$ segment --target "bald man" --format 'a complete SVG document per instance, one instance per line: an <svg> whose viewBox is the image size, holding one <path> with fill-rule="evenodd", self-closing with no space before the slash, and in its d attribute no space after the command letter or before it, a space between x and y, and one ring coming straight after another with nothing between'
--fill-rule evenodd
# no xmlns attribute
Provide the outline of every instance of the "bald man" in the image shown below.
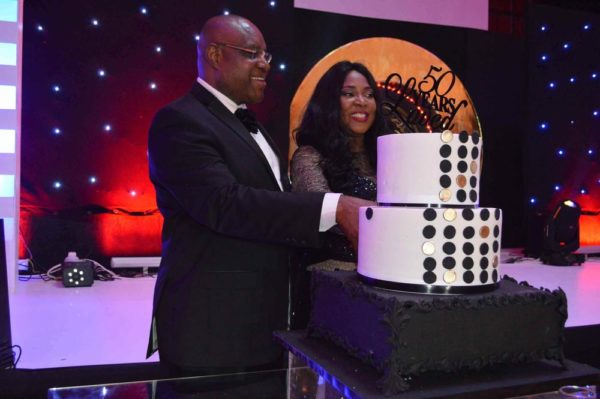
<svg viewBox="0 0 600 399"><path fill-rule="evenodd" d="M272 331L286 329L288 317L288 275L290 250L296 247L317 247L321 233L337 223L355 244L357 239L358 207L372 204L355 198L329 193L291 193L286 170L287 165L263 126L258 123L248 128L235 115L238 110L263 100L271 58L261 31L246 18L230 15L211 18L204 25L198 43L198 79L189 93L159 111L153 121L149 134L150 177L155 187L158 206L164 218L162 237L162 259L155 288L153 317L148 356L158 349L162 363L184 374L200 374L277 367L282 351L272 340Z"/></svg>

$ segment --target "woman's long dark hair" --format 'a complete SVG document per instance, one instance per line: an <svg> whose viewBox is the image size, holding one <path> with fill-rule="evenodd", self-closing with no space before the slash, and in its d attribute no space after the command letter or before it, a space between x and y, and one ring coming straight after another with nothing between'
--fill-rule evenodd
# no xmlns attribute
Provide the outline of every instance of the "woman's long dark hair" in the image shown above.
<svg viewBox="0 0 600 399"><path fill-rule="evenodd" d="M374 94L376 105L376 112L373 124L365 135L365 149L370 163L374 170L376 169L376 145L377 137L385 133L386 122L382 112L380 94L377 88L375 80L370 72L363 64L343 61L332 66L320 79L307 106L300 125L296 130L296 141L298 145L309 145L315 148L323 157L322 167L331 189L337 192L345 192L352 187L357 172L352 164L353 156L350 147L350 136L348 130L342 125L340 115L340 102L341 92L346 76L352 71L356 71L365 77Z"/></svg>

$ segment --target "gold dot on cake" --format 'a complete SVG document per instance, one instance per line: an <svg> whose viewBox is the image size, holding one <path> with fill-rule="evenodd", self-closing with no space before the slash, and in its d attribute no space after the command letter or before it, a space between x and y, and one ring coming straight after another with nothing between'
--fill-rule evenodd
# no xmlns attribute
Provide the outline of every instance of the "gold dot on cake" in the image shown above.
<svg viewBox="0 0 600 399"><path fill-rule="evenodd" d="M485 238L486 238L489 236L490 230L488 226L482 226L480 229L479 233L480 237Z"/></svg>
<svg viewBox="0 0 600 399"><path fill-rule="evenodd" d="M439 194L440 201L441 200L445 202L449 201L451 199L452 195L451 191L447 189L442 189Z"/></svg>
<svg viewBox="0 0 600 399"><path fill-rule="evenodd" d="M456 178L456 182L458 186L462 188L466 186L467 182L467 180L465 176L463 175L458 175Z"/></svg>
<svg viewBox="0 0 600 399"><path fill-rule="evenodd" d="M497 255L495 256L494 257L492 263L493 268L497 268L499 264L499 260Z"/></svg>
<svg viewBox="0 0 600 399"><path fill-rule="evenodd" d="M456 210L451 208L448 208L443 212L443 216L445 220L450 222L455 220L457 215Z"/></svg>
<svg viewBox="0 0 600 399"><path fill-rule="evenodd" d="M477 172L478 168L477 162L476 161L472 161L470 164L470 171L475 174Z"/></svg>
<svg viewBox="0 0 600 399"><path fill-rule="evenodd" d="M446 271L443 276L444 281L448 284L454 283L456 280L456 274L454 271L448 270L450 271Z"/></svg>
<svg viewBox="0 0 600 399"><path fill-rule="evenodd" d="M422 250L424 254L428 255L432 255L435 251L435 246L433 243L429 242L425 242L422 246Z"/></svg>
<svg viewBox="0 0 600 399"><path fill-rule="evenodd" d="M446 130L442 132L441 136L441 140L446 143L448 143L452 141L453 137L453 133L449 130Z"/></svg>

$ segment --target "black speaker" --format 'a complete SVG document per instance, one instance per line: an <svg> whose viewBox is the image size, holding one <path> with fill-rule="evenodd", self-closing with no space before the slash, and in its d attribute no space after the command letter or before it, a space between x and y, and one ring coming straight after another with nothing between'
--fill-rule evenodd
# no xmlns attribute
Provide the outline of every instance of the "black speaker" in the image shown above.
<svg viewBox="0 0 600 399"><path fill-rule="evenodd" d="M9 306L7 271L6 253L5 248L4 219L0 219L0 370L12 368L14 363L14 358L12 350L11 332Z"/></svg>
<svg viewBox="0 0 600 399"><path fill-rule="evenodd" d="M94 270L92 262L88 260L81 260L83 261L69 262L64 262L62 266L62 275L63 285L66 287L84 287L91 286L94 281Z"/></svg>

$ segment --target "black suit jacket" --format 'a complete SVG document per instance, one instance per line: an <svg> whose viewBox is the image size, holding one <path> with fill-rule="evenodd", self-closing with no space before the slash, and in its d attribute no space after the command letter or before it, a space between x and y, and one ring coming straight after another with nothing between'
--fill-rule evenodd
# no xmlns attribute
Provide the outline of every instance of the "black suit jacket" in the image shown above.
<svg viewBox="0 0 600 399"><path fill-rule="evenodd" d="M158 347L161 358L182 367L244 367L272 362L280 355L280 348L272 341L272 330L286 329L288 306L288 283L289 251L292 246L318 246L319 238L318 230L323 194L282 192L261 150L240 121L219 101L196 82L190 93L160 110L154 118L149 135L149 155L150 177L155 187L158 206L164 217L162 236L162 259L155 288L152 330L148 356ZM282 182L285 189L289 188L286 170L287 162L280 159ZM261 131L277 152L265 129L261 126Z"/></svg>

